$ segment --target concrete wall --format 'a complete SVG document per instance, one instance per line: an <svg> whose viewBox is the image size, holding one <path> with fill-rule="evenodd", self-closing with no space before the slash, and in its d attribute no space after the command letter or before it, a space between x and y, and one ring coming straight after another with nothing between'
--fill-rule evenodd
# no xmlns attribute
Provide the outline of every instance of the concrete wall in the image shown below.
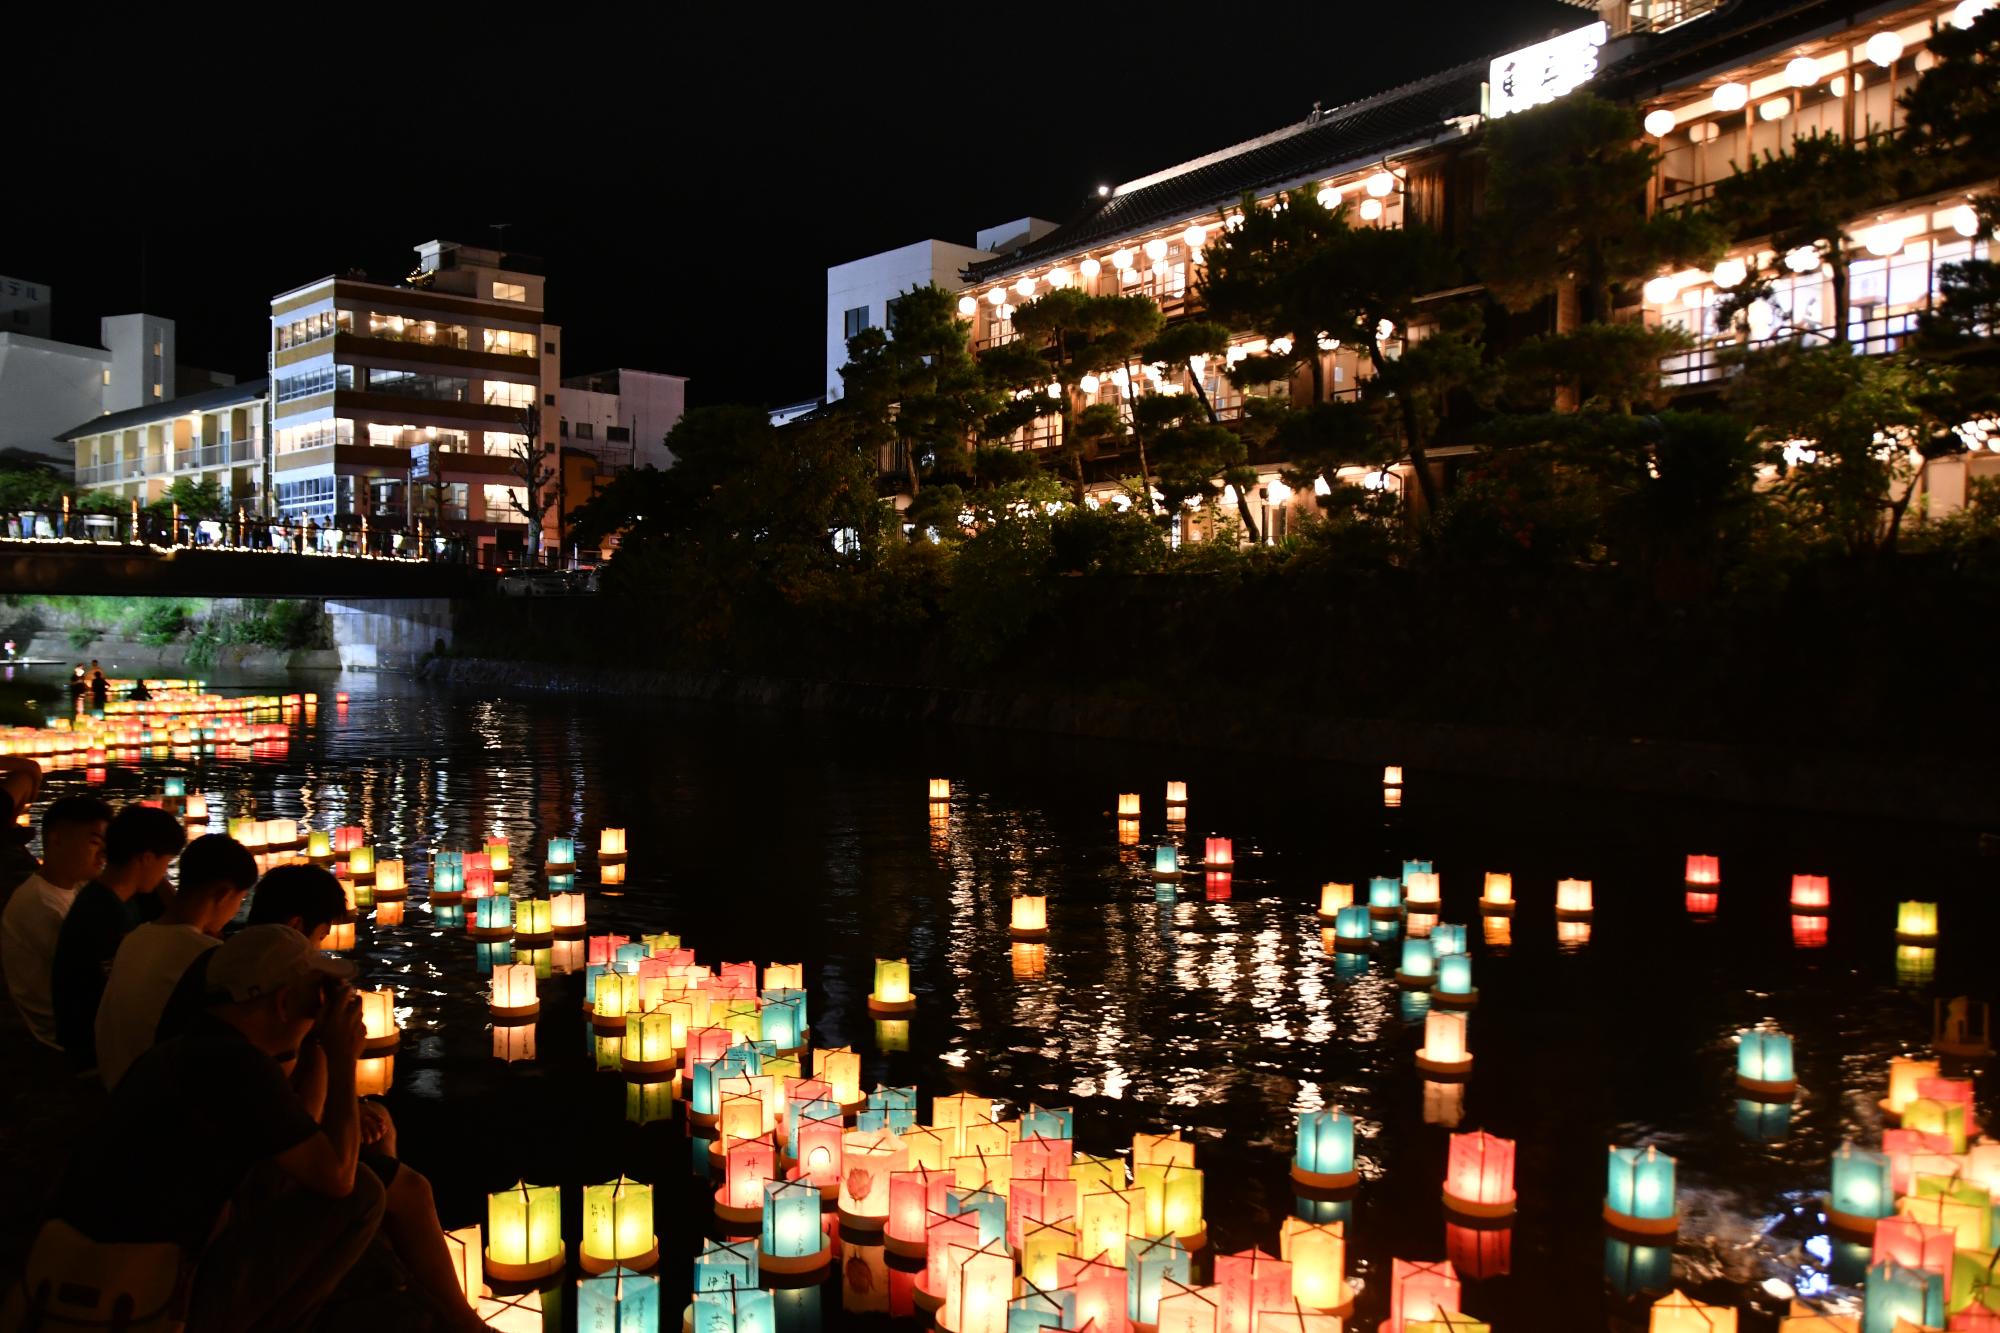
<svg viewBox="0 0 2000 1333"><path fill-rule="evenodd" d="M441 645L448 648L453 640L453 600L441 598L421 599L376 598L372 599L326 600L325 605L342 669L412 671Z"/></svg>
<svg viewBox="0 0 2000 1333"><path fill-rule="evenodd" d="M963 285L958 271L968 264L993 257L989 252L940 240L925 240L896 249L828 268L826 313L827 351L825 390L828 401L842 397L843 388L839 370L847 361L845 312L866 305L868 327L887 328L886 307L888 300L930 283L953 291Z"/></svg>

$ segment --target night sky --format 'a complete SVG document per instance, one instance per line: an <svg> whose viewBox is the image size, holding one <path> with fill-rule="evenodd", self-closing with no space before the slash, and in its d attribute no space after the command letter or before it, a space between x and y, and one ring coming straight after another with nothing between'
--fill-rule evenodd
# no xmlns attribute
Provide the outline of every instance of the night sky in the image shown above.
<svg viewBox="0 0 2000 1333"><path fill-rule="evenodd" d="M931 236L970 244L977 228L1028 215L1067 220L1097 183L1117 183L1303 118L1315 99L1334 105L1589 22L1590 14L1558 0L1424 0L1395 4L1108 6L1095 18L1083 6L827 7L804 21L765 3L662 8L645 17L594 7L552 26L522 23L511 10L405 10L296 23L275 10L232 32L223 11L170 10L172 24L69 7L71 31L13 52L5 80L14 117L0 220L0 273L53 285L58 338L94 343L99 315L143 307L178 320L180 361L250 377L262 373L270 295L350 267L390 281L414 267L413 244L434 237L489 244L503 222L508 246L545 259L551 319L565 327L565 373L625 365L691 375L694 402L782 403L817 391L826 266Z"/></svg>

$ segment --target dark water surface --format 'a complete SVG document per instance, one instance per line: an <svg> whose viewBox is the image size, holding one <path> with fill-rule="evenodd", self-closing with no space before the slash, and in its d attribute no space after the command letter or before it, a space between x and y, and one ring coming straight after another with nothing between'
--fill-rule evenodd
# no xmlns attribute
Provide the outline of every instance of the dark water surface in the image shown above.
<svg viewBox="0 0 2000 1333"><path fill-rule="evenodd" d="M406 1159L433 1177L447 1225L484 1220L484 1193L520 1179L563 1185L573 1253L581 1186L626 1174L656 1183L668 1311L681 1310L691 1255L713 1224L691 1176L697 1156L681 1123L628 1124L621 1076L596 1070L577 974L545 980L534 1061L496 1060L475 943L431 922L428 850L508 837L517 866L538 865L548 835L576 834L593 931L674 930L704 961L804 962L816 1044L864 1051L864 1086L917 1084L924 1097L958 1090L1075 1108L1080 1152L1128 1148L1133 1131L1178 1127L1197 1141L1213 1249L1270 1248L1287 1212L1346 1217L1359 1329L1386 1318L1389 1259L1455 1259L1466 1277L1464 1307L1505 1331L1605 1328L1641 1285L1672 1284L1766 1312L1743 1327L1769 1327L1791 1290L1852 1302L1862 1258L1828 1238L1816 1211L1829 1155L1845 1138L1876 1144L1889 1056L1928 1051L1932 996L1993 991L1996 869L1967 832L1409 775L1402 808L1385 810L1379 774L1164 745L1149 747L690 711L635 700L489 699L349 675L350 706L329 708L282 762L158 762L110 774L113 794L137 796L177 771L220 812L366 825L380 857L407 860L412 891L402 926L361 925L356 956L369 983L398 988L405 1026L391 1099ZM1443 921L1467 923L1481 1002L1469 1021L1475 1070L1461 1091L1430 1085L1414 1066L1426 1001L1396 988L1391 950L1356 962L1326 953L1316 912L1319 883L1397 873L1404 858L1432 858L1443 882ZM1606 1145L1652 1143L1679 1157L1683 1227L1670 1254L1608 1241L1599 1222ZM1519 1217L1502 1233L1449 1232L1439 1197L1449 1129L1481 1129L1518 1141ZM1296 1113L1340 1105L1359 1122L1364 1185L1334 1212L1296 1200L1286 1172ZM1765 1022L1795 1035L1801 1090L1788 1114L1739 1101L1732 1081L1734 1034ZM1170 777L1191 786L1183 846L1226 833L1240 862L1225 890L1197 875L1160 887L1148 873ZM783 1331L872 1320L881 1277L856 1253L819 1290L784 1298ZM874 957L909 955L919 1003L902 1050L866 1013ZM1939 900L1944 934L1927 976L1897 960L1895 902L1908 896ZM1051 927L1042 975L1018 976L1007 930L1010 894L1046 892ZM1786 901L1792 873L1829 874L1833 901L1823 944L1801 942ZM1510 870L1521 905L1504 947L1487 937L1474 904L1485 870ZM1553 884L1567 875L1594 880L1598 911L1585 939L1558 940ZM1719 911L1691 916L1681 878L1688 852L1720 855ZM630 880L616 896L593 883L598 829L629 829ZM1141 846L1120 846L1111 812L1121 790L1143 795ZM926 802L928 777L952 779L949 820L935 827Z"/></svg>

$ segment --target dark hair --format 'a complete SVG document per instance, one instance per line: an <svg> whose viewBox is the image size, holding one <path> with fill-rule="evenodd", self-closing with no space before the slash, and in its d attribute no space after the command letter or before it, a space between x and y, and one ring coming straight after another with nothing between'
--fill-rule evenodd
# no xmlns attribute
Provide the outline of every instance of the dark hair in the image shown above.
<svg viewBox="0 0 2000 1333"><path fill-rule="evenodd" d="M171 857L180 852L187 842L185 827L179 817L160 808L133 804L126 806L111 819L106 834L106 862L113 866L127 864L145 853Z"/></svg>
<svg viewBox="0 0 2000 1333"><path fill-rule="evenodd" d="M348 913L345 891L333 873L321 867L305 864L291 864L273 868L256 884L246 924L284 924L296 917L302 932L310 934L321 925L344 920Z"/></svg>
<svg viewBox="0 0 2000 1333"><path fill-rule="evenodd" d="M180 890L199 889L212 884L224 884L235 891L248 892L258 879L255 857L238 842L224 834L207 834L190 841L179 859L179 881Z"/></svg>
<svg viewBox="0 0 2000 1333"><path fill-rule="evenodd" d="M112 808L104 800L90 795L79 794L61 797L53 801L45 808L41 822L44 838L56 827L95 824L110 824L114 818Z"/></svg>

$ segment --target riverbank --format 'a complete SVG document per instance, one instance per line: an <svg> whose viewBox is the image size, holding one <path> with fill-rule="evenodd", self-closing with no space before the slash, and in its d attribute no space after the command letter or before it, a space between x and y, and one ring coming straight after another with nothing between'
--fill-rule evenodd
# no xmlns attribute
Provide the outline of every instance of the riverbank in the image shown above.
<svg viewBox="0 0 2000 1333"><path fill-rule="evenodd" d="M1003 691L698 671L637 671L476 658L439 658L425 665L421 677L447 686L488 691L581 694L702 702L724 707L840 714L886 725L970 727L1051 733L1093 739L1172 743L1305 761L1376 766L1399 763L1414 784L1435 773L1829 813L1889 817L1983 829L2000 828L2000 766L1896 755L1870 756L1654 739L1621 740L1509 727L1277 712L1250 705L1219 711L1206 699L1180 706L1076 692Z"/></svg>

